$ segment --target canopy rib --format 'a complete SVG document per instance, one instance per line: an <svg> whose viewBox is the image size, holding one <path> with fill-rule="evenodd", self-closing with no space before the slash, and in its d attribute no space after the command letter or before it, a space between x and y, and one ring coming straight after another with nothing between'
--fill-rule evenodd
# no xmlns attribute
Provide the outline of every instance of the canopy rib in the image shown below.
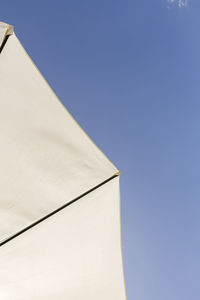
<svg viewBox="0 0 200 300"><path fill-rule="evenodd" d="M4 39L0 47L0 55L3 50L8 39L10 35L7 35Z"/></svg>
<svg viewBox="0 0 200 300"><path fill-rule="evenodd" d="M19 231L13 235L0 242L0 247L6 244L15 238L16 238L20 235L29 230L35 226L46 220L48 218L54 215L65 208L81 199L82 198L100 187L117 177L120 176L120 172L117 172L116 174L92 188L74 199L67 203L55 210L41 218L28 226Z"/></svg>

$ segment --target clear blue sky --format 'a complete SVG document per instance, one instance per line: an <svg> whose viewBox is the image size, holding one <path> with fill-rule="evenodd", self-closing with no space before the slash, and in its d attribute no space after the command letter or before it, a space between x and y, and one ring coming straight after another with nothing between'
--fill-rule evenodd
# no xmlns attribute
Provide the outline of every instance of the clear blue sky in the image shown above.
<svg viewBox="0 0 200 300"><path fill-rule="evenodd" d="M124 262L128 300L200 300L200 135L200 0L189 0L186 6L179 7L177 0L170 4L165 0L97 0L13 1L1 1L0 20L15 25L15 31L25 48L64 104L84 129L96 143L121 170L122 229Z"/></svg>

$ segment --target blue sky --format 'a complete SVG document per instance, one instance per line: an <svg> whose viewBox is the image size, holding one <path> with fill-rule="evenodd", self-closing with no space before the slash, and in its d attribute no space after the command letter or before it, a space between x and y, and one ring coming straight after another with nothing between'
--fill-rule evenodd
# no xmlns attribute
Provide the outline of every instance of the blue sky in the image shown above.
<svg viewBox="0 0 200 300"><path fill-rule="evenodd" d="M15 32L30 55L63 103L93 140L108 156L122 172L121 181L122 237L125 274L128 300L198 300L200 296L200 233L200 116L200 2L196 0L180 1L150 0L108 0L22 1L8 1L1 2L0 20L15 25Z"/></svg>

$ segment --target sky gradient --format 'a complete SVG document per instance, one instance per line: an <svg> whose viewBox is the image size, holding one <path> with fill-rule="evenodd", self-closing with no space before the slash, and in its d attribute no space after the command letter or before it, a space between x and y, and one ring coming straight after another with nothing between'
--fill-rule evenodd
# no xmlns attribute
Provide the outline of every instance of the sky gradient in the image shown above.
<svg viewBox="0 0 200 300"><path fill-rule="evenodd" d="M200 296L200 233L200 116L200 2L196 0L185 1L145 0L102 0L24 1L8 1L1 2L0 21L14 25L16 34L29 54L62 102L87 133L121 171L121 203L123 254L127 294L127 300L198 300Z"/></svg>

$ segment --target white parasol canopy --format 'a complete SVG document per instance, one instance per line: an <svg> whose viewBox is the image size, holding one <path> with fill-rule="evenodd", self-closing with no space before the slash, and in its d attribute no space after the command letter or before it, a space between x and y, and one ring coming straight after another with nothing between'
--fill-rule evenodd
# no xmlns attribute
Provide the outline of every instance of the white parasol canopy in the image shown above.
<svg viewBox="0 0 200 300"><path fill-rule="evenodd" d="M33 63L23 48L13 31L13 27L4 23L0 23L0 164L0 300L36 300L45 299L52 300L56 299L83 300L125 300L125 292L121 251L119 195L119 171L94 144L63 106Z"/></svg>

